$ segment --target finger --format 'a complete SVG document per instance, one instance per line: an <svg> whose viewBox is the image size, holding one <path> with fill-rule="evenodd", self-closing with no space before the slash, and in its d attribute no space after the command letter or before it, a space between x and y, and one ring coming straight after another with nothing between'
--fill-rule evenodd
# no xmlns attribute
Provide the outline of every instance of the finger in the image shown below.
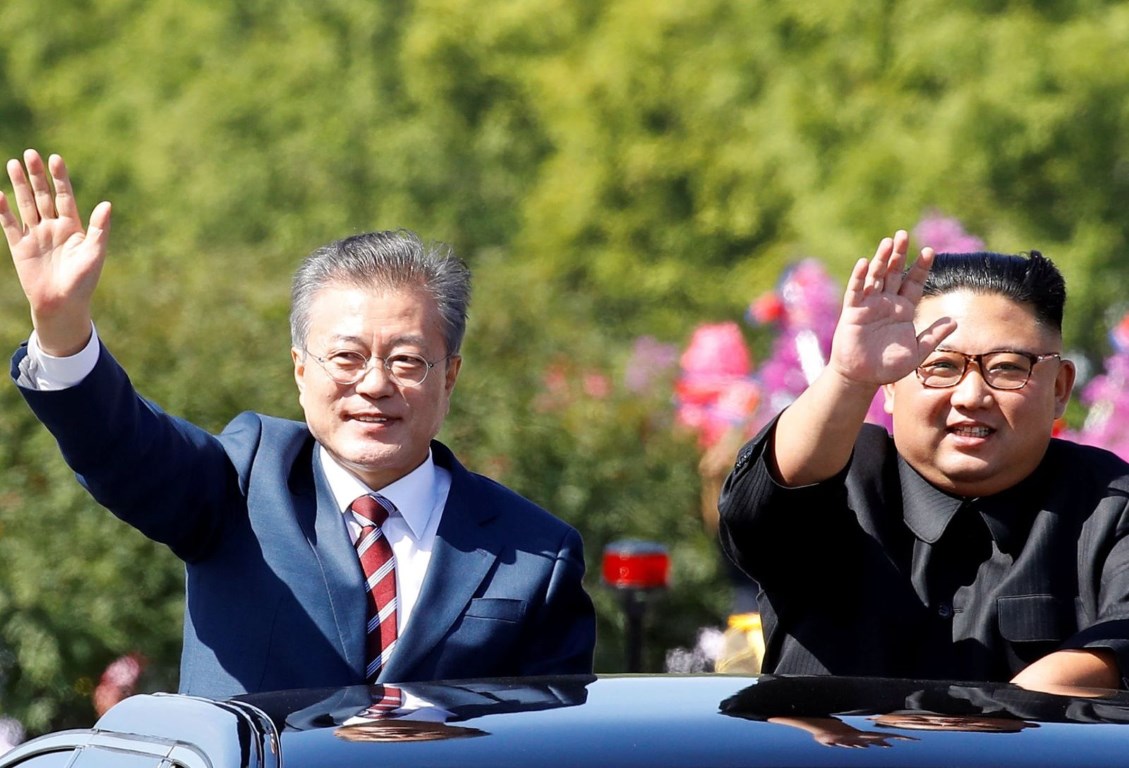
<svg viewBox="0 0 1129 768"><path fill-rule="evenodd" d="M77 221L80 217L66 165L61 156L54 154L49 157L48 166L55 191L55 199L54 204L59 216Z"/></svg>
<svg viewBox="0 0 1129 768"><path fill-rule="evenodd" d="M923 360L935 351L938 347L957 327L956 321L949 317L941 317L920 332L917 336L919 360Z"/></svg>
<svg viewBox="0 0 1129 768"><path fill-rule="evenodd" d="M97 205L92 212L86 234L85 241L93 244L98 251L103 252L107 249L111 222L111 204L106 200Z"/></svg>
<svg viewBox="0 0 1129 768"><path fill-rule="evenodd" d="M11 159L6 166L8 174L13 186L13 192L18 210L22 220L27 227L34 227L40 220L32 192L22 165L19 160Z"/></svg>
<svg viewBox="0 0 1129 768"><path fill-rule="evenodd" d="M848 279L846 293L844 299L844 304L852 306L857 304L864 294L869 263L867 259L863 258L856 262Z"/></svg>
<svg viewBox="0 0 1129 768"><path fill-rule="evenodd" d="M40 220L55 218L56 214L55 205L43 160L36 150L27 150L24 155L25 165L27 169L28 178L34 195L35 204Z"/></svg>
<svg viewBox="0 0 1129 768"><path fill-rule="evenodd" d="M928 246L921 250L919 257L911 267L906 271L901 288L900 294L915 304L922 298L925 282L931 269L935 256L934 250Z"/></svg>
<svg viewBox="0 0 1129 768"><path fill-rule="evenodd" d="M903 263L908 250L908 242L909 238L907 230L897 230L894 235L893 240L893 250L895 256L899 256Z"/></svg>
<svg viewBox="0 0 1129 768"><path fill-rule="evenodd" d="M869 294L884 289L884 280L888 263L894 248L894 241L890 238L884 238L880 242L875 254L869 263L864 290Z"/></svg>
<svg viewBox="0 0 1129 768"><path fill-rule="evenodd" d="M908 246L908 233L904 230L898 230L895 234L893 240L893 250L887 266L887 270L884 280L884 290L891 295L898 295L902 284Z"/></svg>
<svg viewBox="0 0 1129 768"><path fill-rule="evenodd" d="M23 228L9 206L8 200L4 194L0 192L0 227L3 231L9 247L14 248L24 234Z"/></svg>

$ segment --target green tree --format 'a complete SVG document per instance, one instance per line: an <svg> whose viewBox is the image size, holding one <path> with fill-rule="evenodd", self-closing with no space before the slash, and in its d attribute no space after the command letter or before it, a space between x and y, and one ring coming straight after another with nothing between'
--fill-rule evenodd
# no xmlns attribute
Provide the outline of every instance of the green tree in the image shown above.
<svg viewBox="0 0 1129 768"><path fill-rule="evenodd" d="M453 243L475 270L477 283L464 376L444 435L472 467L489 472L579 526L588 544L591 588L600 605L600 671L620 669L620 616L614 597L598 584L602 546L620 537L654 538L671 547L676 569L647 665L656 669L663 647L691 644L698 626L720 620L726 601L713 546L697 524L697 448L673 426L668 390L631 391L622 384L632 342L641 333L680 345L698 322L735 318L797 257L818 256L838 275L891 230L938 208L1000 250L1041 249L1062 265L1072 290L1067 343L1098 361L1103 354L1107 312L1121 312L1128 222L1119 209L1128 191L1129 3L1094 0L959 2L887 0L881 3L633 0L328 0L321 3L202 0L14 0L0 5L0 144L9 157L30 145L68 157L85 211L104 197L115 203L113 249L98 299L99 331L145 393L175 413L215 430L244 408L297 417L286 330L289 273L311 248L354 231L404 227ZM135 649L149 656L154 685L172 684L179 642L180 564L96 507L80 490L12 387L0 392L0 707L39 729L91 717L86 692L110 658ZM10 267L0 265L0 336L12 347L27 335L27 312ZM59 528L79 526L84 546L64 546ZM596 396L584 387L602 376L611 383Z"/></svg>

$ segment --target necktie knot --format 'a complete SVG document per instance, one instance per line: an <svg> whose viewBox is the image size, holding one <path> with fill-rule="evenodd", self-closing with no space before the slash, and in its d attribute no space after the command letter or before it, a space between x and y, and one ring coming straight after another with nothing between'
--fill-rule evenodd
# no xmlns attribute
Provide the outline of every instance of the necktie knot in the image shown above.
<svg viewBox="0 0 1129 768"><path fill-rule="evenodd" d="M366 495L360 497L353 502L351 509L357 514L375 526L381 526L386 520L394 507L390 501L378 495Z"/></svg>

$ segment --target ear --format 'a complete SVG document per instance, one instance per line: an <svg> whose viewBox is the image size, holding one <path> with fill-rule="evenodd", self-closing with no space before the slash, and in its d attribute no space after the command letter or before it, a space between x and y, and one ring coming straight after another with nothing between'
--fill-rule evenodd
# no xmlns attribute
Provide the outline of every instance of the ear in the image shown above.
<svg viewBox="0 0 1129 768"><path fill-rule="evenodd" d="M448 398L453 391L461 366L462 359L461 355L454 355L447 360L446 366L444 387Z"/></svg>
<svg viewBox="0 0 1129 768"><path fill-rule="evenodd" d="M889 383L882 386L882 390L884 394L884 409L885 413L892 416L894 411L895 387L894 383Z"/></svg>
<svg viewBox="0 0 1129 768"><path fill-rule="evenodd" d="M1060 363L1056 376L1054 386L1055 408L1055 418L1061 418L1064 414L1071 395L1077 374L1075 365L1071 360L1063 359Z"/></svg>
<svg viewBox="0 0 1129 768"><path fill-rule="evenodd" d="M304 378L306 367L305 357L299 349L291 348L292 360L294 367L294 377L299 393L299 401L301 401L301 397L304 392Z"/></svg>

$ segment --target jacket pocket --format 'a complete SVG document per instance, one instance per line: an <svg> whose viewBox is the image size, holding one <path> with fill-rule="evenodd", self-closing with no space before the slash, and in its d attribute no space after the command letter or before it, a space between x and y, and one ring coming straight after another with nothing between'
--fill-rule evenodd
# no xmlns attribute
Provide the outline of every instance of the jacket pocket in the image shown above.
<svg viewBox="0 0 1129 768"><path fill-rule="evenodd" d="M1026 595L999 598L997 602L1000 634L1009 642L1056 642L1064 640L1074 631L1073 620L1074 608L1073 601L1068 603L1052 595Z"/></svg>
<svg viewBox="0 0 1129 768"><path fill-rule="evenodd" d="M521 621L526 612L526 601L517 599L497 598L479 598L471 600L465 615L469 617L500 620L514 622Z"/></svg>

